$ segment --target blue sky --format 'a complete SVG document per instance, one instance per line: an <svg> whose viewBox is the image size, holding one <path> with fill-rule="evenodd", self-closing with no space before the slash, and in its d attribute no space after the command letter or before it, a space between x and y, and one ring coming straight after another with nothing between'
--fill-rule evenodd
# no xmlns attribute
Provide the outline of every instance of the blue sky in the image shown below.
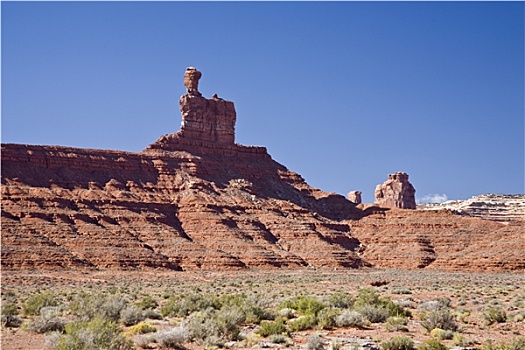
<svg viewBox="0 0 525 350"><path fill-rule="evenodd" d="M388 172L407 171L418 199L436 195L450 199L463 199L483 193L524 193L524 2L516 2L188 2L1 2L2 76L2 142L61 145L77 147L139 151L162 135L177 131L180 125L179 98L184 93L183 76L186 66L196 66L203 74L199 87L206 98L214 93L235 103L237 112L236 141L241 144L266 146L274 159L301 175L314 187L344 195L351 190L361 190L365 202L373 201L374 186L386 180Z"/></svg>

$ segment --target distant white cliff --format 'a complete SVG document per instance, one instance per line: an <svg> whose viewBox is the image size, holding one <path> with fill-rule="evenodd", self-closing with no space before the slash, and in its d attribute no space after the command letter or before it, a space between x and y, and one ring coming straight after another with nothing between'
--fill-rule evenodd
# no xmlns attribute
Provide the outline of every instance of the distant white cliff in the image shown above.
<svg viewBox="0 0 525 350"><path fill-rule="evenodd" d="M467 215L495 221L506 222L525 221L525 194L512 195L498 194L484 194L465 200L452 200L437 204L418 204L417 208L423 210L450 210L460 215Z"/></svg>

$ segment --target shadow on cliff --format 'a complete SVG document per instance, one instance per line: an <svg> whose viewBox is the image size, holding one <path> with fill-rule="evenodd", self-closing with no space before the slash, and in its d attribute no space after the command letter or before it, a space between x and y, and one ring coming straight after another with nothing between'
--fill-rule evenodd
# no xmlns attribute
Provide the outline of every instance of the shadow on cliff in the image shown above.
<svg viewBox="0 0 525 350"><path fill-rule="evenodd" d="M260 147L264 152L245 153L242 151L252 148L236 145L239 151L235 154L226 155L219 152L215 154L201 153L193 149L192 154L199 156L194 161L196 168L195 176L209 182L212 182L221 189L227 189L236 180L248 181L248 185L242 189L250 194L265 200L273 199L277 200L288 201L311 212L316 213L328 219L338 221L350 219L361 219L364 215L363 211L343 196L335 193L329 193L309 186L300 175L291 171L281 164L272 159L265 148Z"/></svg>
<svg viewBox="0 0 525 350"><path fill-rule="evenodd" d="M149 150L137 153L103 150L94 150L55 146L42 146L2 144L2 185L9 182L20 183L30 186L50 189L55 187L73 190L78 189L101 189L109 187L117 191L129 191L134 187L139 187L146 191L154 191L167 186L169 191L179 192L177 176L183 173L214 183L220 188L225 189L231 186L234 180L245 180L250 184L244 190L254 196L267 200L272 199L288 201L311 212L332 220L358 219L367 215L340 194L329 193L310 187L303 178L272 159L264 147L250 147L235 145L225 148L208 149L191 145L176 145L177 151Z"/></svg>

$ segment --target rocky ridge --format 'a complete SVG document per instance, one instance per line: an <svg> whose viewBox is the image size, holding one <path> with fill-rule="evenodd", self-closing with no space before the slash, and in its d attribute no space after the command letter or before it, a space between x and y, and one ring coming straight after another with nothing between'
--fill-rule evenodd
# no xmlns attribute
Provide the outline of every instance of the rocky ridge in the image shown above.
<svg viewBox="0 0 525 350"><path fill-rule="evenodd" d="M235 109L233 103L214 97L206 99L197 91L200 72L189 68L185 75L186 94L180 98L183 125L178 132L164 136L139 153L54 146L2 144L2 252L2 267L12 269L103 268L157 268L177 270L216 269L329 267L334 268L356 268L364 266L506 271L525 269L523 225L486 224L482 219L458 217L449 212L404 210L378 205L357 205L337 194L324 192L308 185L302 177L273 160L264 147L243 146L234 143Z"/></svg>
<svg viewBox="0 0 525 350"><path fill-rule="evenodd" d="M517 222L525 220L525 194L508 195L500 194L482 194L484 195L475 196L465 200L452 200L437 204L419 204L417 209L428 210L448 210L461 215L483 218L484 219L503 222Z"/></svg>

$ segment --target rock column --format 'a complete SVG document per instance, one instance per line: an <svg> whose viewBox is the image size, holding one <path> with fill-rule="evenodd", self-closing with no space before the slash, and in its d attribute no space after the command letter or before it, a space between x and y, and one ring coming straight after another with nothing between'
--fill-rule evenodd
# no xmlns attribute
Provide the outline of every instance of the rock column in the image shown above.
<svg viewBox="0 0 525 350"><path fill-rule="evenodd" d="M388 174L388 180L376 187L375 192L375 203L378 204L400 208L405 209L416 209L415 194L415 189L408 180L409 176L403 172L397 172L394 174Z"/></svg>
<svg viewBox="0 0 525 350"><path fill-rule="evenodd" d="M216 94L210 99L204 98L198 90L198 81L202 75L199 71L192 67L188 67L184 76L184 84L187 89L187 93L181 97L179 102L182 115L181 132L181 136L184 138L222 144L234 144L235 134L236 111L233 102L219 98Z"/></svg>

